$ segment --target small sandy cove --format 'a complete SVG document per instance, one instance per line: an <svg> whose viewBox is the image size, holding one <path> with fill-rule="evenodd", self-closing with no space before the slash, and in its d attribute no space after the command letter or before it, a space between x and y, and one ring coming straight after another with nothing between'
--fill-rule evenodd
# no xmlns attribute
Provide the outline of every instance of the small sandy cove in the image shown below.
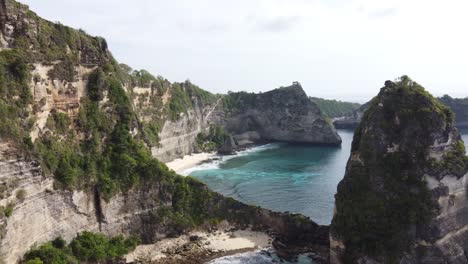
<svg viewBox="0 0 468 264"><path fill-rule="evenodd" d="M166 165L177 173L182 173L183 171L188 169L194 167L202 162L216 157L216 152L212 152L208 153L202 152L204 153L198 153L184 156L183 158L176 159L172 161L166 163Z"/></svg>
<svg viewBox="0 0 468 264"><path fill-rule="evenodd" d="M195 236L203 245L204 249L214 253L225 253L243 250L247 251L272 247L271 246L272 238L265 233L253 231L249 229L244 230L228 231L216 231L211 233L203 232L191 232L190 234L181 236L177 238L170 238L164 239L154 244L148 245L140 245L131 253L125 256L127 263L144 258L144 259L154 261L168 257L171 255L171 249L178 248L190 242L190 238Z"/></svg>

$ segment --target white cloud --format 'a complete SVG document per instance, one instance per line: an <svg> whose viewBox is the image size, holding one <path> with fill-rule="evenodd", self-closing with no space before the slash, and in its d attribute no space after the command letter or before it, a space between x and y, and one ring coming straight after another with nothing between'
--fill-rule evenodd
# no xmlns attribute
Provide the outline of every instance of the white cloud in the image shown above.
<svg viewBox="0 0 468 264"><path fill-rule="evenodd" d="M90 33L106 37L114 54L119 60L137 68L144 68L175 81L190 79L202 87L215 92L225 92L229 90L243 90L264 91L299 80L310 95L363 101L374 96L385 81L406 73L437 95L448 93L458 96L468 96L468 81L464 76L468 67L468 37L465 33L468 17L464 13L468 8L468 2L461 0L434 1L430 0L242 0L235 1L221 0L183 0L165 1L137 0L133 1L111 0L60 0L23 0L41 15L53 21L58 20L75 27L82 28Z"/></svg>

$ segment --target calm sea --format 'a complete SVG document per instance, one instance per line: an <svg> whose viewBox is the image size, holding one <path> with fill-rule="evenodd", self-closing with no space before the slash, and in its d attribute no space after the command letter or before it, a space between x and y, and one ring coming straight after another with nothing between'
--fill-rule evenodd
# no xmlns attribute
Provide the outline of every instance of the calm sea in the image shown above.
<svg viewBox="0 0 468 264"><path fill-rule="evenodd" d="M217 160L200 165L183 172L195 177L208 184L210 188L223 194L249 204L256 205L277 211L286 211L304 214L320 224L330 224L333 215L334 197L338 183L343 178L353 136L353 132L348 130L338 130L343 142L341 147L331 147L275 143L257 147L243 151L233 156L223 156ZM240 263L250 263L255 264L280 262L276 259L259 251L240 254L217 259L210 263L216 264L227 263L231 264ZM460 131L468 149L468 129ZM299 263L311 263L310 258L303 258Z"/></svg>

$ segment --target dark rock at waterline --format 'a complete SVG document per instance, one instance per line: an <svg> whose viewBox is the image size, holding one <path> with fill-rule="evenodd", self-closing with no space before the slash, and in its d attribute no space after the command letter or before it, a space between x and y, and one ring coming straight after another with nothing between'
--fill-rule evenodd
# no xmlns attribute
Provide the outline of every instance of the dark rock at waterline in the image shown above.
<svg viewBox="0 0 468 264"><path fill-rule="evenodd" d="M233 155L238 148L238 147L234 139L231 135L229 135L224 142L222 146L218 149L218 153L224 155Z"/></svg>
<svg viewBox="0 0 468 264"><path fill-rule="evenodd" d="M331 123L325 117L315 103L311 102L299 83L295 82L291 86L279 88L268 92L256 94L242 92L229 94L228 97L233 103L233 108L226 120L225 125L227 131L232 134L237 143L242 146L248 144L263 142L272 142L276 141L296 143L304 143L337 145L341 145L341 139Z"/></svg>

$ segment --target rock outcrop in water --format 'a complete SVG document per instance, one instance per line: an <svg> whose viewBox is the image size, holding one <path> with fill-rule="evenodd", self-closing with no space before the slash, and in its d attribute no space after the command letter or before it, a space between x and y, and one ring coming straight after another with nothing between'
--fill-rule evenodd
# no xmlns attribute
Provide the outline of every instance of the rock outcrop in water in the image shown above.
<svg viewBox="0 0 468 264"><path fill-rule="evenodd" d="M338 186L335 213L331 227L331 263L468 263L468 200L467 183L468 159L459 133L454 126L454 115L450 110L429 94L422 87L404 75L395 83L387 81L376 98L372 100L354 136L351 155L348 162L345 176Z"/></svg>
<svg viewBox="0 0 468 264"><path fill-rule="evenodd" d="M332 125L324 116L316 104L310 101L299 83L295 83L291 86L277 89L267 92L258 94L242 93L232 93L227 96L227 105L230 109L226 117L225 126L228 132L232 133L237 142L241 145L269 141L279 141L301 143L305 143L337 145L341 144L341 139Z"/></svg>
<svg viewBox="0 0 468 264"><path fill-rule="evenodd" d="M121 234L138 236L145 244L169 236L175 236L195 227L202 228L213 225L219 221L226 220L238 227L250 226L272 234L286 253L290 248L299 251L319 247L325 248L328 244L327 227L317 225L307 218L297 215L276 213L229 199L211 191L203 184L193 179L178 176L153 157L166 161L192 152L198 134L208 129L210 124L223 124L225 110L223 106L224 96L211 94L188 82L171 83L161 77L155 77L143 70L136 71L117 63L108 50L105 40L59 24L54 24L39 17L25 6L12 0L0 0L0 262L14 263L34 245L49 241L59 236L69 240L79 232L86 230L112 235ZM293 112L288 118L293 119L299 112Z"/></svg>

